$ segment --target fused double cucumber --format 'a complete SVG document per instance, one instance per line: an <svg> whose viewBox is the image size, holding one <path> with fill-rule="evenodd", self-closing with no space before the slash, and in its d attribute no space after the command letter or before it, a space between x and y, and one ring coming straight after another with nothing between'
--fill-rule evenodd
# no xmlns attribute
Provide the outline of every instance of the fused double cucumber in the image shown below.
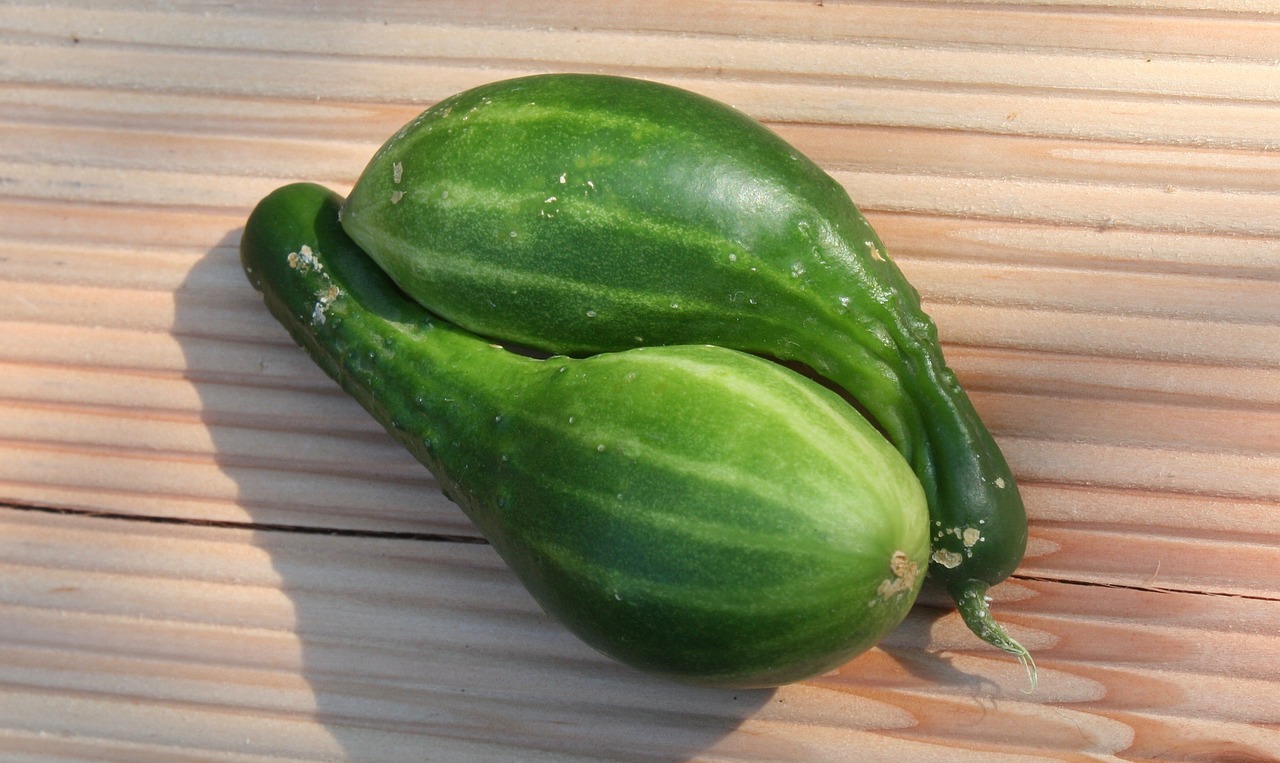
<svg viewBox="0 0 1280 763"><path fill-rule="evenodd" d="M436 475L445 493L462 507L543 607L587 642L626 663L673 678L727 686L772 686L823 673L873 645L901 621L917 596L929 556L929 519L922 487L900 454L841 397L785 367L741 352L710 346L653 347L573 359L559 356L535 360L435 318L404 294L345 234L338 220L341 198L313 184L282 187L260 203L247 222L240 247L244 269L273 314L312 358Z"/></svg>
<svg viewBox="0 0 1280 763"><path fill-rule="evenodd" d="M708 343L806 365L856 400L910 464L927 497L932 519L929 577L951 593L967 623L981 638L1022 658L1035 677L1028 653L993 620L984 597L988 587L1010 575L1022 558L1027 538L1025 510L1007 463L942 357L934 325L878 238L840 185L773 132L727 106L675 88L630 79L585 75L546 75L493 83L453 96L429 109L386 143L367 167L343 209L343 227L409 295L433 313L478 334L555 353L586 355L646 346Z"/></svg>

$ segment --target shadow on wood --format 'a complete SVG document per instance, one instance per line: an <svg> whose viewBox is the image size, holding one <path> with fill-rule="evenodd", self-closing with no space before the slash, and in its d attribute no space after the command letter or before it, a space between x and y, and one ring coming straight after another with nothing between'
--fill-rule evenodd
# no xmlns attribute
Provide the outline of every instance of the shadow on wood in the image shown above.
<svg viewBox="0 0 1280 763"><path fill-rule="evenodd" d="M187 377L198 392L220 470L237 484L238 504L248 513L256 545L269 553L281 587L293 606L302 674L314 693L314 721L322 725L346 760L371 761L446 759L683 759L697 757L769 702L773 692L700 689L649 678L593 652L543 613L457 508L444 501L426 469L417 465L311 362L267 312L239 269L238 230L230 232L192 268L176 297L175 331L185 354ZM210 313L243 312L235 338L210 335ZM417 495L419 511L379 510L388 496Z"/></svg>

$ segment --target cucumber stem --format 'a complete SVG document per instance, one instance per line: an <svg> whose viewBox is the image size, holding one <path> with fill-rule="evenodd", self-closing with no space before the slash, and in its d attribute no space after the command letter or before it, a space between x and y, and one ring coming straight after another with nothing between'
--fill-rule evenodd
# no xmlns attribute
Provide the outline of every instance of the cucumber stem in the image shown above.
<svg viewBox="0 0 1280 763"><path fill-rule="evenodd" d="M967 580L955 584L949 587L949 592L956 603L960 614L967 626L982 640L1016 657L1027 671L1030 687L1025 693L1033 693L1038 684L1038 671L1029 651L1009 635L1005 628L996 621L992 615L986 596L989 586L984 580Z"/></svg>

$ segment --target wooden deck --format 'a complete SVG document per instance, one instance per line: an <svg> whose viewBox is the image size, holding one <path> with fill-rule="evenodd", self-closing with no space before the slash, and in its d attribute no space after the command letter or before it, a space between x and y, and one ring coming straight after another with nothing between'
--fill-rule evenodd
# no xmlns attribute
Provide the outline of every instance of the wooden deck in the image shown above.
<svg viewBox="0 0 1280 763"><path fill-rule="evenodd" d="M0 1L0 760L13 763L142 762L707 760L712 761L1280 761L1280 5L1264 0L1047 0L951 2L747 0L593 2L441 0L48 3ZM346 191L379 143L423 108L454 91L515 74L572 70L626 74L670 82L725 100L768 123L845 183L927 301L952 362L1019 475L1033 523L1030 554L1014 578L993 591L999 615L1036 655L1042 678L1031 695L1019 664L976 641L941 601L925 600L886 642L831 675L767 693L702 690L649 679L591 652L542 613L431 478L293 346L239 272L240 226L257 199L289 180L313 180Z"/></svg>

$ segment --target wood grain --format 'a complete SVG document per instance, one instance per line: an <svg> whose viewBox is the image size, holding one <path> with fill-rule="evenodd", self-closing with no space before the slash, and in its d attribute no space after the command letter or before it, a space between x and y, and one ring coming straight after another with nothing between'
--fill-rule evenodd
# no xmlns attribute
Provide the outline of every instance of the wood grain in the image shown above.
<svg viewBox="0 0 1280 763"><path fill-rule="evenodd" d="M1019 667L975 645L956 615L922 607L880 647L824 678L772 692L728 692L676 686L640 676L589 651L541 614L487 546L136 522L16 511L5 527L15 552L5 560L0 679L9 689L3 701L7 743L36 750L40 731L53 738L45 749L61 754L96 738L142 759L236 755L247 747L260 758L398 760L395 744L431 749L451 760L477 755L563 759L606 757L837 761L853 749L877 758L959 760L1101 759L1126 749L1143 732L1185 718L1216 717L1210 731L1265 751L1275 734L1249 725L1271 719L1271 709L1231 703L1241 690L1265 691L1279 677L1268 657L1277 648L1280 602L1138 591L1057 583L1023 581L1005 592L999 603L1029 643L1055 652L1036 696L1022 695ZM67 546L96 546L95 554L67 559ZM48 710L61 707L75 712L50 726ZM650 737L655 726L675 733Z"/></svg>
<svg viewBox="0 0 1280 763"><path fill-rule="evenodd" d="M169 2L0 3L0 760L17 761L755 760L760 761L1280 761L1280 103L1280 8L1250 0L1047 0L948 2L754 0L566 2ZM241 226L253 203L279 184L305 178L346 192L381 141L428 104L469 86L517 74L569 70L611 72L666 81L720 98L765 121L849 188L935 316L947 356L1010 459L1032 514L1032 543L1019 573L993 591L997 609L1041 664L1040 688L1027 696L1020 666L977 642L933 594L882 645L828 676L773 692L713 692L650 680L590 652L541 613L430 477L297 350L244 281L236 256Z"/></svg>

